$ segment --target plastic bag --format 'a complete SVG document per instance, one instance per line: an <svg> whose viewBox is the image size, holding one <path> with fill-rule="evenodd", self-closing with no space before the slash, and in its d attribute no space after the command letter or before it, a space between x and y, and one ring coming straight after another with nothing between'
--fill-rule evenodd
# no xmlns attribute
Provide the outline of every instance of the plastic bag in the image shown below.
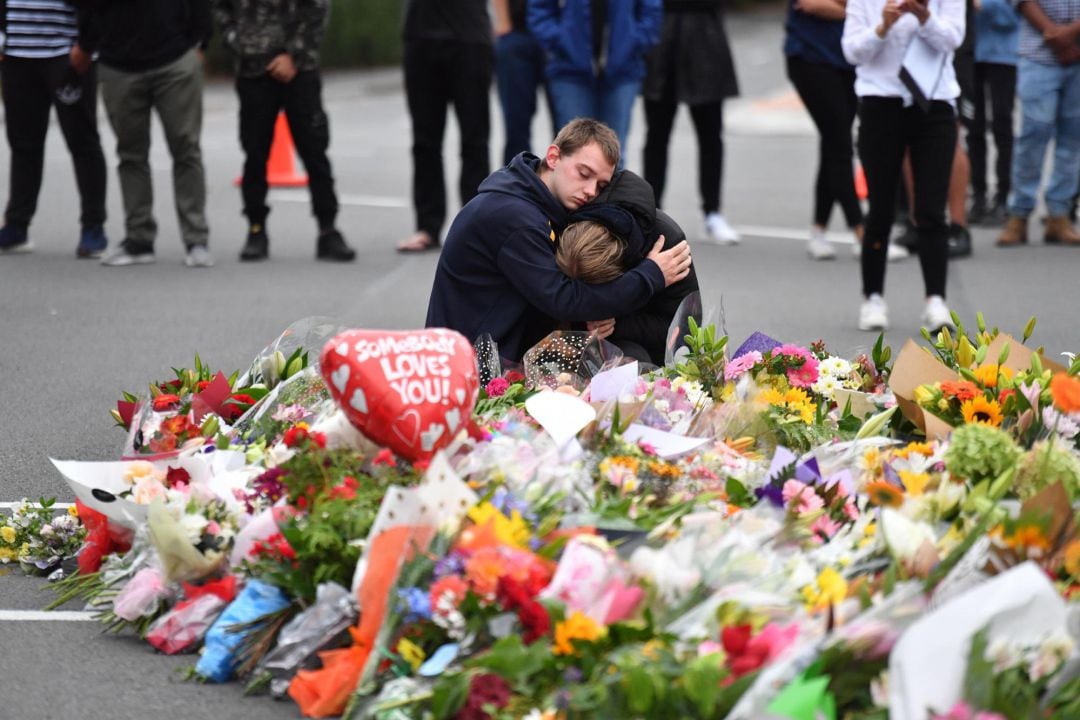
<svg viewBox="0 0 1080 720"><path fill-rule="evenodd" d="M525 377L529 386L536 387L547 387L553 389L569 385L579 392L583 391L592 377L603 370L619 366L624 355L618 347L586 331L555 331L526 352L524 358Z"/></svg>
<svg viewBox="0 0 1080 720"><path fill-rule="evenodd" d="M685 338L690 332L689 319L693 318L700 326L703 315L701 296L699 291L695 291L684 297L677 310L668 329L665 345L665 366L670 367L683 360L687 351Z"/></svg>
<svg viewBox="0 0 1080 720"><path fill-rule="evenodd" d="M161 652L169 655L194 650L226 606L228 602L213 594L208 594L177 606L154 621L147 632L146 639L151 645Z"/></svg>
<svg viewBox="0 0 1080 720"><path fill-rule="evenodd" d="M319 352L328 339L346 329L345 325L335 318L324 316L311 316L293 322L271 343L256 356L248 370L238 380L237 387L245 387L258 384L270 389L280 382L288 369L284 362L298 350L309 352L308 366L318 371L318 362Z"/></svg>
<svg viewBox="0 0 1080 720"><path fill-rule="evenodd" d="M241 632L236 632L233 626L251 623L288 607L290 600L281 589L258 580L251 580L240 594L226 609L207 632L204 650L196 666L196 673L213 682L225 682L231 677L238 663L236 649L248 634L257 632L259 628L249 628Z"/></svg>
<svg viewBox="0 0 1080 720"><path fill-rule="evenodd" d="M257 672L268 671L272 674L271 691L274 696L281 697L286 694L291 677L318 651L334 646L337 638L348 639L347 628L354 623L357 617L357 609L349 590L335 583L323 583L318 586L315 603L294 618L281 629L275 648L260 661Z"/></svg>

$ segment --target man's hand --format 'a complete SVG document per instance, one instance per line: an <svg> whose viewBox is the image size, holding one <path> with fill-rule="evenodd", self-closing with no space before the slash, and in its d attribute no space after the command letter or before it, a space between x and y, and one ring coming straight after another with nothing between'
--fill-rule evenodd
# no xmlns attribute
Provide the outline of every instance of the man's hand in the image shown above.
<svg viewBox="0 0 1080 720"><path fill-rule="evenodd" d="M273 58L267 66L267 70L271 77L278 81L286 84L290 82L295 78L297 71L292 58L288 53L281 53Z"/></svg>
<svg viewBox="0 0 1080 720"><path fill-rule="evenodd" d="M587 321L586 326L587 330L601 339L605 339L613 333L615 326L615 320L612 318L599 321Z"/></svg>
<svg viewBox="0 0 1080 720"><path fill-rule="evenodd" d="M1067 64L1074 62L1077 46L1077 32L1069 25L1052 24L1044 31L1043 36L1047 46L1054 54L1060 63Z"/></svg>
<svg viewBox="0 0 1080 720"><path fill-rule="evenodd" d="M669 250L663 250L665 238L661 235L646 259L651 260L658 265L664 276L665 282L665 288L683 279L688 275L692 260L689 246L685 239Z"/></svg>
<svg viewBox="0 0 1080 720"><path fill-rule="evenodd" d="M91 55L83 50L77 42L71 48L69 55L70 65L78 75L84 75L90 68L92 61Z"/></svg>
<svg viewBox="0 0 1080 720"><path fill-rule="evenodd" d="M1055 52L1055 56L1061 65L1068 65L1080 62L1080 47L1074 44L1069 46L1062 52Z"/></svg>

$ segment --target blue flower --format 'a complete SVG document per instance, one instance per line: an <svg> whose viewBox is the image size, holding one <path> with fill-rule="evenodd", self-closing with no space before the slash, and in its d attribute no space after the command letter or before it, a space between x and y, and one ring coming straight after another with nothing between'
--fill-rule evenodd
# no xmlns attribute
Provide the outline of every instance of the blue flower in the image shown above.
<svg viewBox="0 0 1080 720"><path fill-rule="evenodd" d="M405 622L410 623L431 618L431 607L428 593L417 587L398 589L399 608L405 612Z"/></svg>

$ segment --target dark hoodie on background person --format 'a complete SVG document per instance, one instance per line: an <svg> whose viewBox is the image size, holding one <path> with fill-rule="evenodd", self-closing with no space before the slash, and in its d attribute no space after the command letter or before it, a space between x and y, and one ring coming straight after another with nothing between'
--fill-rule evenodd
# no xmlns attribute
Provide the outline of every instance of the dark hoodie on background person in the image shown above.
<svg viewBox="0 0 1080 720"><path fill-rule="evenodd" d="M595 285L569 279L559 269L555 260L555 243L566 222L567 213L537 174L541 159L527 152L517 155L508 166L496 171L481 183L478 193L456 216L446 237L433 284L425 326L446 327L460 332L472 343L481 335L490 332L503 358L518 362L527 350L555 328L557 321L601 320L639 309L664 287L663 273L653 261L642 262L614 282Z"/></svg>
<svg viewBox="0 0 1080 720"><path fill-rule="evenodd" d="M210 0L72 0L81 12L81 29L88 44L81 46L88 52L98 52L102 63L123 72L141 72L162 67L176 60L196 46L205 49L212 34Z"/></svg>
<svg viewBox="0 0 1080 720"><path fill-rule="evenodd" d="M627 242L622 264L624 268L633 268L648 254L661 235L664 239L664 249L670 249L685 239L685 233L671 217L656 207L653 189L644 179L630 171L624 170L616 173L594 202L572 213L566 223L588 220L599 222ZM656 292L645 306L635 311L615 316L615 329L608 341L620 346L638 345L646 351L649 361L659 366L665 363L667 334L675 314L686 297L700 288L692 260L689 274L681 280Z"/></svg>

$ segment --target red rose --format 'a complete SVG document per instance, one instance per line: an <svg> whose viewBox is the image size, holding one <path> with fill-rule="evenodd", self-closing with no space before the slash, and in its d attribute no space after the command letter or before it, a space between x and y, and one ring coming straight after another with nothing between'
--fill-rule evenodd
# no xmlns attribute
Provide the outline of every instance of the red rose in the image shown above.
<svg viewBox="0 0 1080 720"><path fill-rule="evenodd" d="M167 487L171 489L181 486L185 486L189 484L191 479L190 473L186 470L181 468L168 467L165 481Z"/></svg>
<svg viewBox="0 0 1080 720"><path fill-rule="evenodd" d="M730 655L738 656L745 652L750 639L752 635L752 630L749 624L734 626L727 626L722 629L721 634L721 640L724 650Z"/></svg>
<svg viewBox="0 0 1080 720"><path fill-rule="evenodd" d="M500 377L492 379L487 385L485 389L486 392L489 397L498 397L504 395L510 384L507 379Z"/></svg>
<svg viewBox="0 0 1080 720"><path fill-rule="evenodd" d="M376 466L381 465L393 466L395 462L393 454L389 449L383 447L372 460L372 465Z"/></svg>
<svg viewBox="0 0 1080 720"><path fill-rule="evenodd" d="M167 410L180 403L180 396L173 394L161 394L154 398L152 406L155 411L162 411Z"/></svg>
<svg viewBox="0 0 1080 720"><path fill-rule="evenodd" d="M525 376L519 371L512 370L505 373L505 378L509 384L519 383L525 380Z"/></svg>
<svg viewBox="0 0 1080 720"><path fill-rule="evenodd" d="M298 425L289 428L284 434L283 438L283 442L287 447L291 448L296 446L309 437L308 428L304 425Z"/></svg>

